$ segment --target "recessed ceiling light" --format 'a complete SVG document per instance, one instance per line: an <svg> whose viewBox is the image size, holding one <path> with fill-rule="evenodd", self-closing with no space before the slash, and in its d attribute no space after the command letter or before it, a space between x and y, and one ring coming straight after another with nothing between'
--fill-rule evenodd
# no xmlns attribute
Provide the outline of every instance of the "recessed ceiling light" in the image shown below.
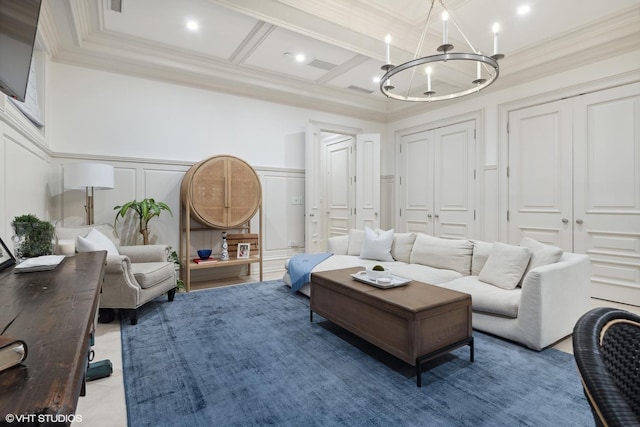
<svg viewBox="0 0 640 427"><path fill-rule="evenodd" d="M379 83L381 79L381 77L379 76L377 76L373 78L373 82L375 83Z"/></svg>
<svg viewBox="0 0 640 427"><path fill-rule="evenodd" d="M188 20L190 21L187 21L186 26L189 30L194 31L198 30L199 29L199 25L196 21L192 20Z"/></svg>
<svg viewBox="0 0 640 427"><path fill-rule="evenodd" d="M529 13L531 9L529 5L522 5L517 9L517 13L520 15L524 15Z"/></svg>
<svg viewBox="0 0 640 427"><path fill-rule="evenodd" d="M303 54L297 54L295 57L296 61L299 62L304 62L306 58L305 57Z"/></svg>

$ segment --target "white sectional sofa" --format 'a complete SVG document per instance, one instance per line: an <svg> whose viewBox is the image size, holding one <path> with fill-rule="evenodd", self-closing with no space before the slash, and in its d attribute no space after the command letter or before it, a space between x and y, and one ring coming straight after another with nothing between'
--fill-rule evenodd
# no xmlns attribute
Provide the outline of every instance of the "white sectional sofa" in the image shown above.
<svg viewBox="0 0 640 427"><path fill-rule="evenodd" d="M535 350L540 350L571 334L574 326L579 317L590 309L590 260L587 255L568 253L528 238L523 239L519 246L478 241L443 239L420 233L398 233L368 230L366 236L363 230L351 230L348 235L329 238L329 252L333 254L314 267L313 272L360 266L369 267L379 264L389 268L393 274L414 280L467 293L472 296L473 316L473 328L515 341ZM287 270L284 280L290 287L289 260L284 264ZM309 296L309 285L305 284L299 291Z"/></svg>

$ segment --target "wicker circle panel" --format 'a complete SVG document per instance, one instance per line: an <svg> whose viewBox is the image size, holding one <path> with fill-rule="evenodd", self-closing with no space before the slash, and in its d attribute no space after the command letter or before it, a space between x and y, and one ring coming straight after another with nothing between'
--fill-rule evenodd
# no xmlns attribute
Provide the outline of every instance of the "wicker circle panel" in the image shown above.
<svg viewBox="0 0 640 427"><path fill-rule="evenodd" d="M241 159L231 156L215 156L198 163L191 167L184 177L181 186L181 195L183 204L191 209L192 217L202 224L217 228L236 228L248 222L256 213L261 201L261 188L259 179L256 173L250 165Z"/></svg>

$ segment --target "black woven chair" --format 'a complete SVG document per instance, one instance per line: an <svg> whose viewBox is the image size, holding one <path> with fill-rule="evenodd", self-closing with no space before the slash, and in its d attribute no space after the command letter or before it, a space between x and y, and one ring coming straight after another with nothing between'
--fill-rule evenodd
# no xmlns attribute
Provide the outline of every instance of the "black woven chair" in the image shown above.
<svg viewBox="0 0 640 427"><path fill-rule="evenodd" d="M572 338L574 355L581 378L585 395L589 401L596 426L623 427L640 426L640 316L623 310L608 308L596 308L583 315L575 325Z"/></svg>

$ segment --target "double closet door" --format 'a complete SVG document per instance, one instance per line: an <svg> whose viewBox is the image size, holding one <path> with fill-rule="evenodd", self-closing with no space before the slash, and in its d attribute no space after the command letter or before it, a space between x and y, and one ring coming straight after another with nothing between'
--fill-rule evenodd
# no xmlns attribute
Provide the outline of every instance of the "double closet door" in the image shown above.
<svg viewBox="0 0 640 427"><path fill-rule="evenodd" d="M567 251L589 254L592 262L592 296L599 298L640 306L640 83L639 83L509 112L509 178L508 230L510 243L517 244L524 235L562 248Z"/></svg>
<svg viewBox="0 0 640 427"><path fill-rule="evenodd" d="M457 238L471 238L475 236L476 202L476 155L475 120L470 120L465 122L400 136L399 153L399 199L399 213L398 230L408 232L421 232L440 237Z"/></svg>

